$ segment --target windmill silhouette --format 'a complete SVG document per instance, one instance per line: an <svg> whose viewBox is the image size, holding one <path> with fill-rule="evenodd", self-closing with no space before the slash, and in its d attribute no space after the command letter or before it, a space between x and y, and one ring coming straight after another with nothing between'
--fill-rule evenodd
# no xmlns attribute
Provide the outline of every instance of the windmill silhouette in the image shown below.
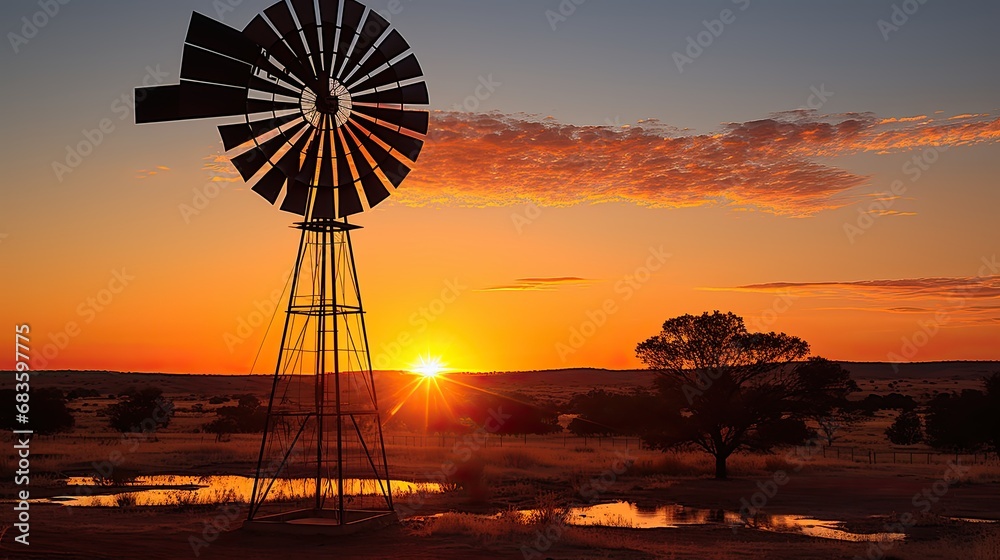
<svg viewBox="0 0 1000 560"><path fill-rule="evenodd" d="M430 103L422 71L407 42L383 17L354 0L283 0L267 8L240 31L194 12L185 41L180 84L137 89L136 120L138 124L222 117L243 117L242 121L218 126L223 143L236 169L256 193L280 209L304 218L295 225L301 234L256 473L246 527L297 532L347 532L396 520L351 233L358 229L347 217L369 210L388 198L407 176L420 153L428 127L428 111L412 109Z"/></svg>

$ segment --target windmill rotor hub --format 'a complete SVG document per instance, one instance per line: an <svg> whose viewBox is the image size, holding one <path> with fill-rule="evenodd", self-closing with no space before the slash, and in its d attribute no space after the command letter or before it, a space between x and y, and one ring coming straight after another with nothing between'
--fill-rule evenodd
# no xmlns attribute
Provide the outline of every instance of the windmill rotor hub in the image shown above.
<svg viewBox="0 0 1000 560"><path fill-rule="evenodd" d="M304 90L300 101L301 111L305 119L316 128L331 127L339 128L348 122L353 113L353 103L351 94L341 83L331 78L328 90L318 93L310 89Z"/></svg>

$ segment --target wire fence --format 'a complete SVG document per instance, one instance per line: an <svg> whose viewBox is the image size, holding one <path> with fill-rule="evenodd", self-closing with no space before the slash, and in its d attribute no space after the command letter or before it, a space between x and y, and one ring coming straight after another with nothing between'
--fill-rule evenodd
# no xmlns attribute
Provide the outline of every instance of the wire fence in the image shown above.
<svg viewBox="0 0 1000 560"><path fill-rule="evenodd" d="M440 435L388 433L384 435L386 447L435 448L449 449L475 441L477 446L485 448L560 448L569 450L600 449L638 450L643 448L641 437L586 437L567 434L529 435L504 435L488 433L477 433L462 435ZM1000 465L1000 457L994 453L953 453L924 449L838 445L824 445L817 455L825 458L876 465L889 464L945 464L952 462L968 465ZM115 445L132 437L144 437L147 442L161 442L195 444L218 444L215 434L162 432L148 436L62 434L51 437L67 442L90 442L102 445ZM259 444L260 434L233 434L222 441L252 444Z"/></svg>

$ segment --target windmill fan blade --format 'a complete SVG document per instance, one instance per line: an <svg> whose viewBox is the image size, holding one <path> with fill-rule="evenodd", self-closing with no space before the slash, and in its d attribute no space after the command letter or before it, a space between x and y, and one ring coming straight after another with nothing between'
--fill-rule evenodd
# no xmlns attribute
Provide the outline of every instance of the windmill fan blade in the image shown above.
<svg viewBox="0 0 1000 560"><path fill-rule="evenodd" d="M247 26L242 32L248 37L259 45L279 62L293 75L306 84L315 84L315 77L303 67L296 56L275 32L259 13Z"/></svg>
<svg viewBox="0 0 1000 560"><path fill-rule="evenodd" d="M378 50L384 55L386 59L392 61L410 49L410 45L405 40L394 28L378 46Z"/></svg>
<svg viewBox="0 0 1000 560"><path fill-rule="evenodd" d="M387 122L399 127L405 128L421 134L427 134L429 125L429 113L426 111L409 111L396 109L373 107L362 105L355 105L353 108L354 111L381 121Z"/></svg>
<svg viewBox="0 0 1000 560"><path fill-rule="evenodd" d="M301 92L287 88L277 83L262 78L258 76L253 76L250 81L249 88L255 90L262 91L295 98L300 97Z"/></svg>
<svg viewBox="0 0 1000 560"><path fill-rule="evenodd" d="M354 102L377 104L381 103L386 104L401 104L424 105L429 104L429 97L425 82L420 82L399 88L360 95L353 98Z"/></svg>
<svg viewBox="0 0 1000 560"><path fill-rule="evenodd" d="M334 175L334 167L336 160L332 145L331 136L336 133L332 130L324 130L322 133L323 147L323 156L319 163L320 169L319 179L315 186L324 187L329 187L331 188L336 186Z"/></svg>
<svg viewBox="0 0 1000 560"><path fill-rule="evenodd" d="M335 57L335 62L331 74L333 77L339 75L338 71L344 66L345 59L361 27L361 21L365 11L365 7L356 0L345 0L343 7L343 16L341 20L339 44L336 50Z"/></svg>
<svg viewBox="0 0 1000 560"><path fill-rule="evenodd" d="M260 195L267 200L273 205L275 204L287 179L283 172L278 167L272 167L257 183L252 190Z"/></svg>
<svg viewBox="0 0 1000 560"><path fill-rule="evenodd" d="M383 151L378 155L368 151L377 164L373 167L350 134L345 134L345 139L351 154L351 158L358 173L360 181L370 208L373 208L389 196L389 190L374 171L375 167L381 166L379 157L388 158L388 153ZM363 145L365 140L361 139ZM369 149L366 144L365 149Z"/></svg>
<svg viewBox="0 0 1000 560"><path fill-rule="evenodd" d="M337 178L336 180L338 188L350 187L356 180L350 165L351 154L348 145L343 137L347 135L342 131L338 130L334 132L334 147L336 156L337 172Z"/></svg>
<svg viewBox="0 0 1000 560"><path fill-rule="evenodd" d="M360 80L384 64L395 59L411 48L396 30L392 30L378 46L376 50L361 66L354 75L349 78L348 82Z"/></svg>
<svg viewBox="0 0 1000 560"><path fill-rule="evenodd" d="M358 119L352 119L352 123L358 128L365 131L381 140L395 151L403 155L413 161L422 149L423 141L400 133L394 130L387 128L383 125L372 122L363 122Z"/></svg>
<svg viewBox="0 0 1000 560"><path fill-rule="evenodd" d="M272 78L276 77L287 83L292 85L300 90L304 89L305 87L303 83L289 73L280 69L268 59L264 57L260 57L256 63L258 67Z"/></svg>
<svg viewBox="0 0 1000 560"><path fill-rule="evenodd" d="M360 92L400 82L411 79L418 78L423 76L422 70L414 55L411 54L396 64L390 66L381 72L362 82L350 88L351 93Z"/></svg>
<svg viewBox="0 0 1000 560"><path fill-rule="evenodd" d="M292 127L282 133L252 149L231 159L233 164L241 174L245 181L249 181L268 161L278 153L282 146L286 145L289 139L305 126L304 122Z"/></svg>
<svg viewBox="0 0 1000 560"><path fill-rule="evenodd" d="M320 37L321 33L313 0L291 0L291 4L307 42L310 53L310 57L313 63L314 70L321 75L325 67L322 53L320 45Z"/></svg>
<svg viewBox="0 0 1000 560"><path fill-rule="evenodd" d="M253 64L260 55L261 47L249 39L242 32L196 12L192 16L186 39L187 43L242 61L248 64Z"/></svg>
<svg viewBox="0 0 1000 560"><path fill-rule="evenodd" d="M259 99L248 99L245 105L247 114L251 114L267 112L272 112L286 110L296 110L300 109L300 104L293 102L283 102Z"/></svg>
<svg viewBox="0 0 1000 560"><path fill-rule="evenodd" d="M252 69L250 65L222 55L191 45L184 46L180 78L184 80L189 80L226 85L245 88L250 80Z"/></svg>
<svg viewBox="0 0 1000 560"><path fill-rule="evenodd" d="M330 188L319 188L314 190L313 197L314 195L313 207L311 217L313 219L334 219L336 216L336 211L334 205L334 191Z"/></svg>
<svg viewBox="0 0 1000 560"><path fill-rule="evenodd" d="M348 57L347 63L341 71L338 77L342 82L346 77L352 74L359 65L364 55L371 51L377 42L389 27L389 22L375 11L369 11L364 23L359 30L357 39L351 53Z"/></svg>
<svg viewBox="0 0 1000 560"><path fill-rule="evenodd" d="M257 137L259 137L279 127L301 118L301 114L294 113L289 115L251 122L220 126L219 129L224 145L226 151L231 150Z"/></svg>
<svg viewBox="0 0 1000 560"><path fill-rule="evenodd" d="M295 177L296 182L300 182L309 185L313 185L317 169L319 151L322 141L319 134L314 134L307 149L303 163L299 173Z"/></svg>
<svg viewBox="0 0 1000 560"><path fill-rule="evenodd" d="M135 89L136 109L136 123L140 124L242 115L246 110L246 90L232 87L181 80L179 85L139 88Z"/></svg>
<svg viewBox="0 0 1000 560"><path fill-rule="evenodd" d="M283 0L275 4L264 10L265 15L273 23L275 28L294 53L303 70L309 71L309 56L298 31L298 27L286 2ZM309 72L309 76L310 80L315 81L316 77L315 73Z"/></svg>
<svg viewBox="0 0 1000 560"><path fill-rule="evenodd" d="M303 216L305 216L310 188L306 185L295 181L289 181L289 183L285 198L281 206L281 210Z"/></svg>
<svg viewBox="0 0 1000 560"><path fill-rule="evenodd" d="M335 53L338 49L335 43L340 9L340 2L337 0L329 0L319 2L320 12L320 22L323 40L323 63L324 75L329 75L333 73L333 64Z"/></svg>
<svg viewBox="0 0 1000 560"><path fill-rule="evenodd" d="M301 168L302 153L311 137L310 133L304 133L296 142L280 159L275 166L282 170L282 171L291 181L298 174Z"/></svg>
<svg viewBox="0 0 1000 560"><path fill-rule="evenodd" d="M380 167L380 169L392 183L394 187L399 187L411 171L410 167L402 162L396 160L386 161L386 164Z"/></svg>
<svg viewBox="0 0 1000 560"><path fill-rule="evenodd" d="M350 86L347 88L351 90L350 85L357 81L365 79L372 71L389 63L389 60L378 50L374 50L366 60L356 70L352 75L346 78L343 83Z"/></svg>
<svg viewBox="0 0 1000 560"><path fill-rule="evenodd" d="M373 208L388 198L391 194L390 190L378 175L373 171L361 177L362 186L370 208Z"/></svg>

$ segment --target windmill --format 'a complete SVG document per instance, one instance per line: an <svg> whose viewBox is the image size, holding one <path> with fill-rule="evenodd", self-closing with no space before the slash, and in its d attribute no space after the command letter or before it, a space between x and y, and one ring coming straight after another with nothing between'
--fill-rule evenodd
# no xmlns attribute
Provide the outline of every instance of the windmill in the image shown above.
<svg viewBox="0 0 1000 560"><path fill-rule="evenodd" d="M290 284L289 298L246 525L255 529L350 532L365 526L394 522L392 495L351 234L360 228L347 220L382 203L404 180L420 153L428 127L428 111L411 108L430 103L422 71L406 40L383 17L354 0L282 0L262 11L241 31L194 12L185 41L179 84L137 89L136 120L138 124L224 117L243 117L218 128L234 166L255 192L284 211L302 217L295 226L302 234Z"/></svg>

